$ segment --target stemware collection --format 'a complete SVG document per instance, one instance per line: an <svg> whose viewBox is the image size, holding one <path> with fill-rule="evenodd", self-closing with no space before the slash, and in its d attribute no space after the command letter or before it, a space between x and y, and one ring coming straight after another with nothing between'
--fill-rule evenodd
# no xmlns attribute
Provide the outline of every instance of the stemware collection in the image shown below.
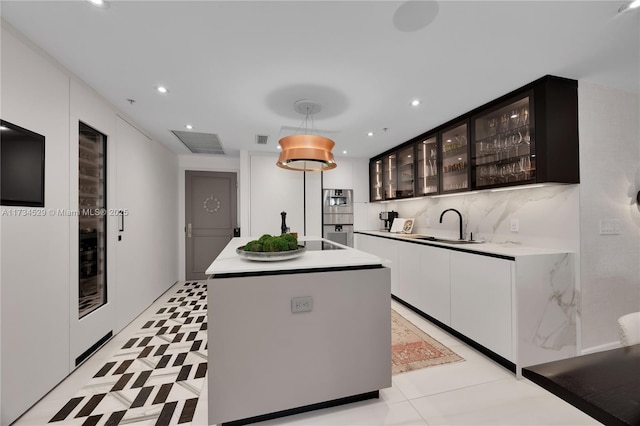
<svg viewBox="0 0 640 426"><path fill-rule="evenodd" d="M475 131L469 134L467 130L467 122L440 134L440 142L435 135L418 143L414 147L395 152L375 162L375 167L371 169L373 186L371 194L374 200L410 196L415 192L422 195L467 189L471 185L480 187L530 181L536 178L535 166L534 133L530 120L529 99L524 98L485 115L476 118L472 121ZM468 177L470 167L475 179L470 182ZM471 150L467 139L470 135L474 139L470 140Z"/></svg>
<svg viewBox="0 0 640 426"><path fill-rule="evenodd" d="M535 172L531 162L531 153L532 131L530 127L530 120L528 99L524 105L513 104L509 107L500 110L480 119L478 136L475 142L476 186L484 186L529 180L533 178Z"/></svg>

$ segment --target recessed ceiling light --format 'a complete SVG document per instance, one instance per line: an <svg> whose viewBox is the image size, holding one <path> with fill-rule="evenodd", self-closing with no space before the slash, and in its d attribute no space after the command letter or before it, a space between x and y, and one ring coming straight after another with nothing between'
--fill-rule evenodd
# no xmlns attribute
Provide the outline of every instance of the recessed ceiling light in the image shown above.
<svg viewBox="0 0 640 426"><path fill-rule="evenodd" d="M105 8L109 4L104 0L87 0L88 2L97 7Z"/></svg>
<svg viewBox="0 0 640 426"><path fill-rule="evenodd" d="M410 158L413 156L409 155L406 157Z"/></svg>
<svg viewBox="0 0 640 426"><path fill-rule="evenodd" d="M367 134L368 136L372 136L375 134L372 132L368 132Z"/></svg>
<svg viewBox="0 0 640 426"><path fill-rule="evenodd" d="M452 141L451 139L447 139L446 142L449 143Z"/></svg>
<svg viewBox="0 0 640 426"><path fill-rule="evenodd" d="M186 124L185 127L186 129L191 130L193 129L193 126L190 124Z"/></svg>
<svg viewBox="0 0 640 426"><path fill-rule="evenodd" d="M281 150L282 149L280 145L278 143L277 148L279 150Z"/></svg>
<svg viewBox="0 0 640 426"><path fill-rule="evenodd" d="M168 92L168 89L166 87L162 86L157 86L156 89L159 93L163 93L164 94Z"/></svg>
<svg viewBox="0 0 640 426"><path fill-rule="evenodd" d="M417 99L416 99L412 101L411 104L412 106L416 106L420 105L421 101Z"/></svg>
<svg viewBox="0 0 640 426"><path fill-rule="evenodd" d="M4 126L0 126L0 131L8 130L10 129Z"/></svg>
<svg viewBox="0 0 640 426"><path fill-rule="evenodd" d="M343 154L347 154L347 151L345 150L342 151Z"/></svg>

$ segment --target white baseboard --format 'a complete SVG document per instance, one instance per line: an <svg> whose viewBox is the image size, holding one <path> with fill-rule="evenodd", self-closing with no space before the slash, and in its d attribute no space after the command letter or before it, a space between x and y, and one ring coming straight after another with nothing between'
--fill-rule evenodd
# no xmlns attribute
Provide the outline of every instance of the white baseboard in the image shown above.
<svg viewBox="0 0 640 426"><path fill-rule="evenodd" d="M581 350L581 354L584 355L599 352L601 352L607 350L614 349L618 348L622 346L619 341L614 341L616 342L611 342L606 344L595 346Z"/></svg>

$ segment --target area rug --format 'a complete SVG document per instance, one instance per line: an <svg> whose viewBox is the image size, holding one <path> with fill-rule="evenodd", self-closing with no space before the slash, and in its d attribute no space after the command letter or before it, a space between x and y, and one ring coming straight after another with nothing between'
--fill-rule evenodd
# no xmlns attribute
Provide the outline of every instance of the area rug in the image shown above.
<svg viewBox="0 0 640 426"><path fill-rule="evenodd" d="M423 331L392 309L392 375L424 368L432 366L445 364L454 362L463 361L464 359Z"/></svg>

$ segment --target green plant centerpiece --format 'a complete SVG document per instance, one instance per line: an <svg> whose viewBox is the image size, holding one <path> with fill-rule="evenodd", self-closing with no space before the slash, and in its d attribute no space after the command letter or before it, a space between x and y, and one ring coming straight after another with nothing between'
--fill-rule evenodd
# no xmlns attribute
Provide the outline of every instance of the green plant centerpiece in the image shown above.
<svg viewBox="0 0 640 426"><path fill-rule="evenodd" d="M244 246L243 250L249 252L283 252L298 249L298 240L294 235L286 233L279 236L274 236L267 234L262 235L259 239L250 241Z"/></svg>

